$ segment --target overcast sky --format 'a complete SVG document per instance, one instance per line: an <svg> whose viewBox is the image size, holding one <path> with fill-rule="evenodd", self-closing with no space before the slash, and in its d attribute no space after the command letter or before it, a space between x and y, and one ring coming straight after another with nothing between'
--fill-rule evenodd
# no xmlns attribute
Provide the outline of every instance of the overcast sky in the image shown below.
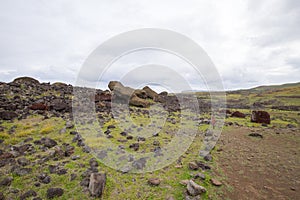
<svg viewBox="0 0 300 200"><path fill-rule="evenodd" d="M236 0L212 1L190 0L186 1L176 0L165 1L157 0L148 1L144 0L89 0L85 1L71 0L8 0L0 0L0 81L10 82L17 76L32 76L43 82L50 82L60 81L74 84L80 68L89 54L103 42L120 33L141 28L158 28L172 30L185 35L195 41L206 51L218 70L226 89L247 88L264 84L276 84L300 81L300 0ZM119 63L118 67L106 74L104 83L112 79L118 79L123 75L119 72L130 72L132 63L137 63L138 55ZM202 89L193 75L189 70L181 71L184 77L189 81L193 89ZM150 53L148 56L149 60L143 59L144 64L152 63ZM180 67L180 61L172 67Z"/></svg>

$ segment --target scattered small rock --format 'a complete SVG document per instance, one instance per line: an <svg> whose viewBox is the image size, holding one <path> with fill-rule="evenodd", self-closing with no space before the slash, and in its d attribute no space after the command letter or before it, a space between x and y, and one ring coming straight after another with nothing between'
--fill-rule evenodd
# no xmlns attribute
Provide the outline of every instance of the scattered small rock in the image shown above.
<svg viewBox="0 0 300 200"><path fill-rule="evenodd" d="M1 191L0 193L0 200L5 200L5 197L3 193Z"/></svg>
<svg viewBox="0 0 300 200"><path fill-rule="evenodd" d="M204 159L206 161L212 161L212 156L213 155L209 154L205 156Z"/></svg>
<svg viewBox="0 0 300 200"><path fill-rule="evenodd" d="M212 178L210 180L212 184L212 185L217 186L221 186L222 184L219 180Z"/></svg>
<svg viewBox="0 0 300 200"><path fill-rule="evenodd" d="M49 199L53 199L53 198L62 196L64 194L64 190L61 188L49 188L47 191L47 198Z"/></svg>
<svg viewBox="0 0 300 200"><path fill-rule="evenodd" d="M77 174L71 174L70 177L70 181L72 181L76 179L77 178Z"/></svg>
<svg viewBox="0 0 300 200"><path fill-rule="evenodd" d="M149 178L148 181L149 186L150 185L157 186L161 183L161 180L158 178Z"/></svg>
<svg viewBox="0 0 300 200"><path fill-rule="evenodd" d="M124 131L120 133L120 135L125 136L129 135L126 133L128 132L124 132Z"/></svg>
<svg viewBox="0 0 300 200"><path fill-rule="evenodd" d="M139 136L137 138L138 143L140 141L146 141L146 138Z"/></svg>
<svg viewBox="0 0 300 200"><path fill-rule="evenodd" d="M22 166L25 166L29 164L29 160L25 159L27 158L21 157L23 158L19 158L17 161L18 164Z"/></svg>
<svg viewBox="0 0 300 200"><path fill-rule="evenodd" d="M250 133L249 136L254 137L258 137L263 138L263 135L258 133Z"/></svg>
<svg viewBox="0 0 300 200"><path fill-rule="evenodd" d="M199 195L195 196L191 196L187 195L185 196L185 200L201 200L201 196Z"/></svg>
<svg viewBox="0 0 300 200"><path fill-rule="evenodd" d="M68 121L66 123L66 127L67 129L71 129L74 128L74 124L72 122Z"/></svg>
<svg viewBox="0 0 300 200"><path fill-rule="evenodd" d="M198 173L194 176L195 180L197 178L201 178L199 179L205 180L206 179L206 175L202 173Z"/></svg>
<svg viewBox="0 0 300 200"><path fill-rule="evenodd" d="M196 196L206 192L206 189L203 187L199 185L192 180L189 180L188 185L187 183L187 188L188 194L192 196Z"/></svg>
<svg viewBox="0 0 300 200"><path fill-rule="evenodd" d="M132 140L133 138L134 137L130 135L125 138L128 140Z"/></svg>
<svg viewBox="0 0 300 200"><path fill-rule="evenodd" d="M4 178L2 181L1 179L0 186L10 186L12 181L13 181L13 178L11 177L8 177Z"/></svg>
<svg viewBox="0 0 300 200"><path fill-rule="evenodd" d="M189 169L194 170L198 170L199 169L199 165L198 167L197 163L193 162L189 162L188 167L189 165Z"/></svg>
<svg viewBox="0 0 300 200"><path fill-rule="evenodd" d="M80 156L78 155L73 156L71 158L72 160L76 160L80 159Z"/></svg>
<svg viewBox="0 0 300 200"><path fill-rule="evenodd" d="M57 142L54 140L46 137L44 138L43 138L40 140L43 145L48 148L51 148L57 145Z"/></svg>
<svg viewBox="0 0 300 200"><path fill-rule="evenodd" d="M20 176L26 175L32 172L32 169L30 168L24 168L16 167L17 166L13 167L11 171L13 171L11 172L17 175Z"/></svg>
<svg viewBox="0 0 300 200"><path fill-rule="evenodd" d="M109 125L107 128L107 129L111 129L115 128L115 125Z"/></svg>
<svg viewBox="0 0 300 200"><path fill-rule="evenodd" d="M89 162L90 168L93 169L98 167L99 165L96 159L95 158L91 158Z"/></svg>
<svg viewBox="0 0 300 200"><path fill-rule="evenodd" d="M189 181L190 180L181 180L180 183L182 185L187 186L187 185Z"/></svg>
<svg viewBox="0 0 300 200"><path fill-rule="evenodd" d="M153 133L152 136L154 137L158 137L159 135L159 133Z"/></svg>
<svg viewBox="0 0 300 200"><path fill-rule="evenodd" d="M134 143L130 145L129 148L133 149L134 151L138 151L139 147L139 143Z"/></svg>
<svg viewBox="0 0 300 200"><path fill-rule="evenodd" d="M56 173L59 175L62 175L67 174L67 169L58 169Z"/></svg>
<svg viewBox="0 0 300 200"><path fill-rule="evenodd" d="M51 182L51 177L46 174L42 173L43 174L38 175L38 179L39 179L41 183L47 184Z"/></svg>
<svg viewBox="0 0 300 200"><path fill-rule="evenodd" d="M20 200L24 200L28 198L37 196L37 194L34 190L30 190L20 196Z"/></svg>
<svg viewBox="0 0 300 200"><path fill-rule="evenodd" d="M101 197L103 193L104 187L105 189L106 179L106 174L104 173L92 173L90 177L89 187L89 191L91 195L91 196L96 197Z"/></svg>

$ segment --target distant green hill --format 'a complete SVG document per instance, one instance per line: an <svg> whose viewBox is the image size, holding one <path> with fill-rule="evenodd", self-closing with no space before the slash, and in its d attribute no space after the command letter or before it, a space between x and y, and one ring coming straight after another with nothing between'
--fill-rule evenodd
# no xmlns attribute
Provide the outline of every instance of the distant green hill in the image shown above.
<svg viewBox="0 0 300 200"><path fill-rule="evenodd" d="M265 108L270 109L289 110L300 111L300 82L296 83L291 83L279 85L263 86L259 86L254 88L231 91L226 91L227 105L228 108L243 108L248 109ZM197 97L203 101L210 101L210 97L208 92L197 92Z"/></svg>

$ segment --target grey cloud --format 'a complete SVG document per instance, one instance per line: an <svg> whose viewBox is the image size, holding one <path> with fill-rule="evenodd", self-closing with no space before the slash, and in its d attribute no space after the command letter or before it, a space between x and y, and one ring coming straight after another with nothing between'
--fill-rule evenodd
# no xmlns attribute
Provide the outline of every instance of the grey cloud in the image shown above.
<svg viewBox="0 0 300 200"><path fill-rule="evenodd" d="M215 63L222 77L226 88L250 87L259 84L277 83L299 81L299 57L300 27L300 1L288 0L258 0L238 1L229 0L220 2L192 0L187 2L179 1L160 1L156 0L149 2L133 0L125 2L120 0L86 1L70 0L58 1L32 0L24 1L13 0L0 2L0 81L10 81L15 77L24 75L33 76L44 81L62 81L70 83L75 83L77 73L87 57L99 44L119 33L135 29L151 27L164 28L176 31L189 37L202 46ZM149 64L151 60L158 64L167 64L184 77L196 90L205 87L201 78L190 69L178 61L167 57L144 53L119 62L118 67L112 68L108 73L99 83L98 75L92 70L83 72L85 79L91 84L98 84L104 88L109 80L120 79L125 74L141 64ZM153 77L153 82L160 81L159 77Z"/></svg>

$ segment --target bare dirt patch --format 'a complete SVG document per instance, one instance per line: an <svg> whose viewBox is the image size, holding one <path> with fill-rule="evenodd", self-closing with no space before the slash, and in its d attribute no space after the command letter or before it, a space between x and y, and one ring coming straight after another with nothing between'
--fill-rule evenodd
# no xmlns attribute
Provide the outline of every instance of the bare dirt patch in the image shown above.
<svg viewBox="0 0 300 200"><path fill-rule="evenodd" d="M300 199L300 133L299 129L285 129L237 127L228 129L223 132L219 141L219 150L214 153L216 163L220 175L225 177L223 191L219 195L220 199ZM252 137L248 135L251 133L258 133L264 137Z"/></svg>

